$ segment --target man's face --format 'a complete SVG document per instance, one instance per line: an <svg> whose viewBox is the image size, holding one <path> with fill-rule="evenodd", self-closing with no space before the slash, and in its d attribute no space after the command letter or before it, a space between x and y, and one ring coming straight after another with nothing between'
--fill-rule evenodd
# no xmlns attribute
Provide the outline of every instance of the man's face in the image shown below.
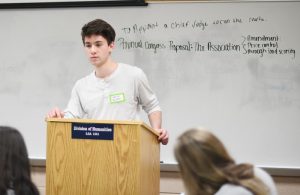
<svg viewBox="0 0 300 195"><path fill-rule="evenodd" d="M85 50L88 56L91 63L97 67L99 67L107 62L114 47L114 43L112 42L109 46L105 38L100 35L92 35L88 37L85 37L84 42Z"/></svg>

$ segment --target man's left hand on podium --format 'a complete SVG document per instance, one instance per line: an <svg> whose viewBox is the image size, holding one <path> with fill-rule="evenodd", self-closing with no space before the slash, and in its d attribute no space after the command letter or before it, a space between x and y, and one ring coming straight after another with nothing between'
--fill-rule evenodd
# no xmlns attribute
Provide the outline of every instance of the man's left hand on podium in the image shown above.
<svg viewBox="0 0 300 195"><path fill-rule="evenodd" d="M162 129L158 129L156 130L160 133L159 134L158 140L164 145L166 145L168 143L169 135L167 131L168 130Z"/></svg>

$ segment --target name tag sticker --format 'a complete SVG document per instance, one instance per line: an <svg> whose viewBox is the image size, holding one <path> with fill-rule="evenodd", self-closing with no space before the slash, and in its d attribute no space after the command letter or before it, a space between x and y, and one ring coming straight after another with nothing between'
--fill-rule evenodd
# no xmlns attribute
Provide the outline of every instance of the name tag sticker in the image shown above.
<svg viewBox="0 0 300 195"><path fill-rule="evenodd" d="M87 139L106 140L113 140L114 136L114 125L112 124L107 124L87 123L72 123L72 139Z"/></svg>
<svg viewBox="0 0 300 195"><path fill-rule="evenodd" d="M125 101L125 97L124 93L115 93L110 95L109 96L109 100L111 104L118 103L126 102Z"/></svg>

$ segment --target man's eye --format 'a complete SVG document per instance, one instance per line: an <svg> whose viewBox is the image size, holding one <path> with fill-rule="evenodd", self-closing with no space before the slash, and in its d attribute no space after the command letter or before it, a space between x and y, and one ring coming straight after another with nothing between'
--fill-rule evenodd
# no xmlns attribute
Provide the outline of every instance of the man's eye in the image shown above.
<svg viewBox="0 0 300 195"><path fill-rule="evenodd" d="M92 46L90 45L85 45L85 47L90 48Z"/></svg>
<svg viewBox="0 0 300 195"><path fill-rule="evenodd" d="M101 47L103 45L101 44L95 44L96 47Z"/></svg>

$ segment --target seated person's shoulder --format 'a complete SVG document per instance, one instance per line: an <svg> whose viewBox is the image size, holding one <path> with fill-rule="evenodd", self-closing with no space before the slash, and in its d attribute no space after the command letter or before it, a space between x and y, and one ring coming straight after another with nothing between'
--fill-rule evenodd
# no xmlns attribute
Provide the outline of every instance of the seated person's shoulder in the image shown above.
<svg viewBox="0 0 300 195"><path fill-rule="evenodd" d="M270 191L270 195L277 195L277 190L274 182L272 178L267 172L260 168L256 167L254 169L255 176L261 180L262 180L263 183L268 187Z"/></svg>
<svg viewBox="0 0 300 195"><path fill-rule="evenodd" d="M232 184L225 184L217 191L218 192L214 194L217 195L253 195L253 193L247 189L241 186L236 185Z"/></svg>

